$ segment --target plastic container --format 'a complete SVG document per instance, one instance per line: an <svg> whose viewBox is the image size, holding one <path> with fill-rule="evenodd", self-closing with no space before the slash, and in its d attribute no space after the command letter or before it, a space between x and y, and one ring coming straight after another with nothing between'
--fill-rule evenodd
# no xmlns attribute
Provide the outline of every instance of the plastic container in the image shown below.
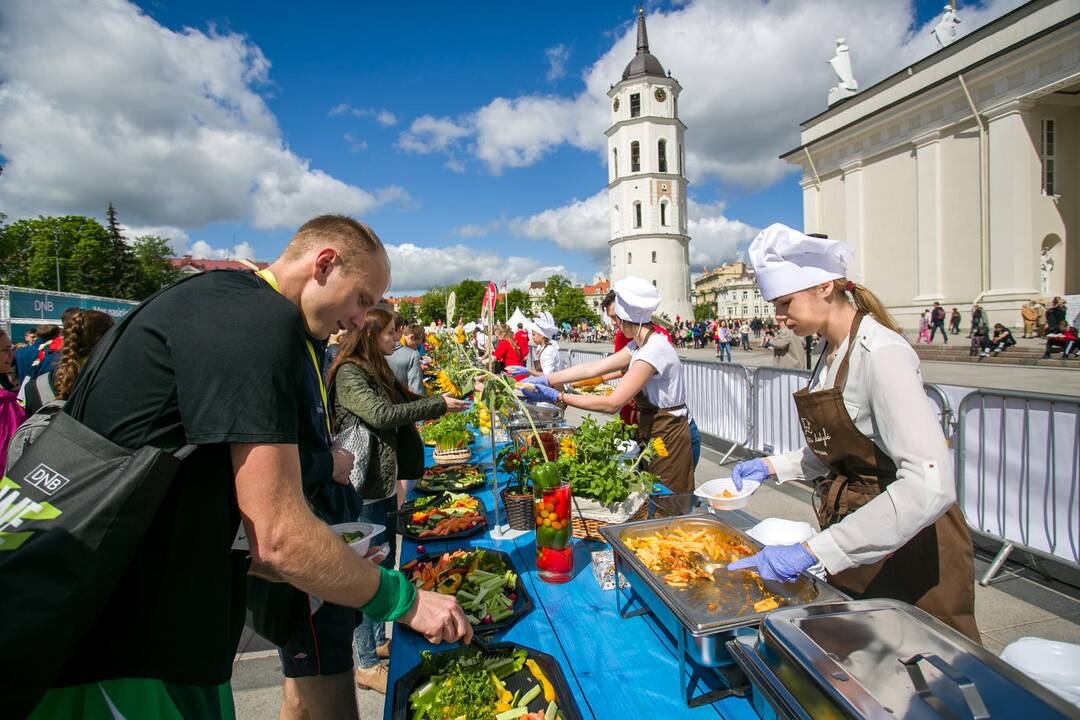
<svg viewBox="0 0 1080 720"><path fill-rule="evenodd" d="M697 488L693 493L704 500L714 509L727 511L740 509L748 503L750 497L760 486L759 482L745 479L741 490L737 489L733 481L729 478L721 478L708 481ZM730 497L724 495L726 490Z"/></svg>
<svg viewBox="0 0 1080 720"><path fill-rule="evenodd" d="M372 540L382 535L385 530L385 526L381 525L363 522L352 522L331 525L330 529L339 534L347 532L363 532L364 536L349 543L349 546L356 552L362 556L366 556L371 545Z"/></svg>
<svg viewBox="0 0 1080 720"><path fill-rule="evenodd" d="M1032 637L1023 637L1007 646L1000 655L1001 659L1076 706L1080 708L1080 645Z"/></svg>

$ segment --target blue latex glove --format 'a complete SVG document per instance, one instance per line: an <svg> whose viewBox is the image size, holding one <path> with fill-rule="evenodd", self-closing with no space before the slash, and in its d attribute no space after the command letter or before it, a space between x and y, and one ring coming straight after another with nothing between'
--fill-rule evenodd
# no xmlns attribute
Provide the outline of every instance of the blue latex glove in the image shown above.
<svg viewBox="0 0 1080 720"><path fill-rule="evenodd" d="M764 482L769 477L770 473L768 467L763 458L756 458L751 460L739 463L734 467L731 478L737 490L742 490L743 480L750 480L758 482Z"/></svg>
<svg viewBox="0 0 1080 720"><path fill-rule="evenodd" d="M546 374L540 376L531 376L523 379L519 382L526 384L540 386L550 387Z"/></svg>
<svg viewBox="0 0 1080 720"><path fill-rule="evenodd" d="M756 569L763 580L790 583L795 582L801 573L816 564L817 560L806 549L802 543L788 545L777 545L767 546L759 553L729 564L727 570L732 571L742 569Z"/></svg>
<svg viewBox="0 0 1080 720"><path fill-rule="evenodd" d="M505 368L505 372L511 375L519 375L527 373L527 369L523 366L518 366L508 366Z"/></svg>
<svg viewBox="0 0 1080 720"><path fill-rule="evenodd" d="M551 403L555 403L558 399L559 391L545 384L530 384L522 389L527 396L534 396L529 399L536 399L535 396L538 395L543 399Z"/></svg>

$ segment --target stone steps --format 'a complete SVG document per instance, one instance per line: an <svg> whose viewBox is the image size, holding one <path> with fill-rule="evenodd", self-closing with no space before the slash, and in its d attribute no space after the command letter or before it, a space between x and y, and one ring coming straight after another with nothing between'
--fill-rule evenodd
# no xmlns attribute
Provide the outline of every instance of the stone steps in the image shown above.
<svg viewBox="0 0 1080 720"><path fill-rule="evenodd" d="M961 346L957 342L956 347L942 346L912 345L918 355L923 362L960 362L1002 365L1047 367L1080 369L1080 360L1073 358L1062 360L1061 355L1056 353L1048 360L1042 359L1042 350L1029 347L1014 346L996 356L984 357L980 356L970 357L970 345Z"/></svg>

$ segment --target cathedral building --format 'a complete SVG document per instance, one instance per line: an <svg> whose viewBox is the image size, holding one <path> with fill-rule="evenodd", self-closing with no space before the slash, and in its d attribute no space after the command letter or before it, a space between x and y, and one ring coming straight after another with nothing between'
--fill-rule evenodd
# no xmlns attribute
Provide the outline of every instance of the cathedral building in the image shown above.
<svg viewBox="0 0 1080 720"><path fill-rule="evenodd" d="M684 162L684 124L678 119L678 99L682 86L665 71L658 59L650 53L643 9L639 11L637 22L637 52L622 74L622 79L609 90L612 123L606 133L608 138L609 196L611 219L611 282L629 276L637 276L650 281L658 288L662 301L658 311L672 319L692 319L687 221L687 185Z"/></svg>

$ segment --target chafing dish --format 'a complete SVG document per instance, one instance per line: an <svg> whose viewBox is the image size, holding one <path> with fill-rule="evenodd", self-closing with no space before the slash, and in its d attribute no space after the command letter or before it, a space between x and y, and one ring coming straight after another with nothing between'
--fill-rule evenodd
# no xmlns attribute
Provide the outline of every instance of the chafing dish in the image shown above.
<svg viewBox="0 0 1080 720"><path fill-rule="evenodd" d="M529 417L537 428L543 428L556 427L564 425L564 411L554 404L543 402L536 403L526 402L524 411L520 408L515 408L506 419L508 429L512 431L530 427Z"/></svg>
<svg viewBox="0 0 1080 720"><path fill-rule="evenodd" d="M757 552L762 546L738 529L710 515L677 516L603 527L599 530L614 550L616 570L624 575L631 585L624 604L622 589L616 591L620 613L624 618L648 612L661 624L677 645L680 662L680 686L686 693L687 702L692 706L714 701L727 694L738 693L745 681L727 646L728 641L756 626L767 613L754 611L752 604L765 597L758 585L750 580L746 572L720 573L716 582L701 580L684 589L674 588L664 583L663 575L651 572L623 540L678 528L690 531L707 530L719 532ZM797 582L792 584L770 583L767 590L780 599L783 606L800 605L824 600L833 601L847 599L841 592L805 573ZM687 659L718 672L727 687L695 698L682 685Z"/></svg>
<svg viewBox="0 0 1080 720"><path fill-rule="evenodd" d="M880 599L824 603L776 610L763 620L757 634L731 639L728 648L753 685L752 701L760 716L806 720L822 718L1019 718L1043 720L1080 717L1080 713L1068 703L951 628L917 608L898 601Z"/></svg>

